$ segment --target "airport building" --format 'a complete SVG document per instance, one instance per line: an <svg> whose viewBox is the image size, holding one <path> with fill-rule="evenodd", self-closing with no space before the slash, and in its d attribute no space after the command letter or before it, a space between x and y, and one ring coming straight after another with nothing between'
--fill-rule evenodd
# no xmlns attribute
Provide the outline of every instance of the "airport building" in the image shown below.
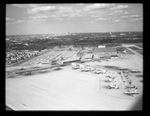
<svg viewBox="0 0 150 116"><path fill-rule="evenodd" d="M91 59L97 60L101 58L117 58L118 56L117 57L117 52L116 48L111 48L113 47L107 48L103 47L101 48L97 48L92 51L93 52L89 54L85 54L81 59L81 61L88 61L93 60Z"/></svg>
<svg viewBox="0 0 150 116"><path fill-rule="evenodd" d="M117 52L116 48L110 48L112 47L108 48L97 48L92 52L95 53L103 53L101 54L106 53L113 54L117 54Z"/></svg>
<svg viewBox="0 0 150 116"><path fill-rule="evenodd" d="M103 45L99 45L98 48L105 48L107 46Z"/></svg>
<svg viewBox="0 0 150 116"><path fill-rule="evenodd" d="M96 48L93 52L94 56L94 60L96 58L97 59L99 57L111 57L113 55L117 55L117 51L116 48Z"/></svg>

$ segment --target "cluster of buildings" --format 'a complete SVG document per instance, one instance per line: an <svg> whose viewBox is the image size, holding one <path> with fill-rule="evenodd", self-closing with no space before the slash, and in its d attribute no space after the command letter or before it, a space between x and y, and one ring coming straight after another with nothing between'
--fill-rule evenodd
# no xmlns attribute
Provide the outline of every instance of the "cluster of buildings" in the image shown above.
<svg viewBox="0 0 150 116"><path fill-rule="evenodd" d="M118 58L117 51L117 49L113 47L109 47L109 48L102 46L97 47L99 48L94 49L91 53L85 54L82 58L82 60L92 60L93 59L94 60L102 58Z"/></svg>
<svg viewBox="0 0 150 116"><path fill-rule="evenodd" d="M24 59L32 57L38 54L40 52L38 51L33 51L24 50L20 51L16 51L8 52L6 54L6 65L12 65L10 64L15 63L21 60L25 60Z"/></svg>
<svg viewBox="0 0 150 116"><path fill-rule="evenodd" d="M99 60L102 59L116 59L120 56L119 55L117 52L117 48L115 47L107 47L103 45L102 45L95 48L84 48L84 54L82 56L78 57L77 58L77 53L81 51L80 50L72 47L71 46L67 46L67 50L65 47L62 47L61 49L58 47L54 47L51 51L44 55L44 58L41 57L40 59L42 59L39 61L39 59L40 58L37 58L38 62L45 62L45 63L49 63L49 60L55 56L58 56L57 53L59 54L59 57L63 58L64 62L71 62L80 60L81 61ZM41 51L31 51L25 50L18 52L19 51L10 52L6 54L6 65L11 65L9 64L15 63L21 60L35 56L35 55L44 53L50 50L46 49L45 49ZM70 60L68 61L64 60L66 59L66 58ZM31 64L33 64L32 62ZM59 53L60 52L62 53Z"/></svg>

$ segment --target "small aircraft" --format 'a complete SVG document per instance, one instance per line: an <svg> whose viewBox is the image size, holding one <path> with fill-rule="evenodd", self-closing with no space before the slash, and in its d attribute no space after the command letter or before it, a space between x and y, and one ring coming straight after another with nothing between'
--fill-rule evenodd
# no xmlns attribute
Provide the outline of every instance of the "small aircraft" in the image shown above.
<svg viewBox="0 0 150 116"><path fill-rule="evenodd" d="M111 89L119 89L119 86L117 84L111 85L113 84L108 84L108 88Z"/></svg>
<svg viewBox="0 0 150 116"><path fill-rule="evenodd" d="M72 69L79 69L80 68L79 64L76 63L72 63Z"/></svg>
<svg viewBox="0 0 150 116"><path fill-rule="evenodd" d="M113 82L113 78L108 78L107 82Z"/></svg>
<svg viewBox="0 0 150 116"><path fill-rule="evenodd" d="M142 71L140 71L136 69L130 71L133 73L140 73Z"/></svg>
<svg viewBox="0 0 150 116"><path fill-rule="evenodd" d="M136 91L138 90L130 91L129 90L123 93L126 95L132 96L136 94L137 95L140 93Z"/></svg>
<svg viewBox="0 0 150 116"><path fill-rule="evenodd" d="M106 77L109 79L115 79L117 77L108 75Z"/></svg>
<svg viewBox="0 0 150 116"><path fill-rule="evenodd" d="M82 68L81 67L81 71L85 71L86 72L90 71L90 68L85 66Z"/></svg>
<svg viewBox="0 0 150 116"><path fill-rule="evenodd" d="M95 68L93 67L88 67L89 71L93 72L94 70L95 72Z"/></svg>
<svg viewBox="0 0 150 116"><path fill-rule="evenodd" d="M133 85L125 85L125 89L129 89L134 88L136 87Z"/></svg>
<svg viewBox="0 0 150 116"><path fill-rule="evenodd" d="M96 69L93 71L93 73L98 74L105 74L106 72L106 70Z"/></svg>

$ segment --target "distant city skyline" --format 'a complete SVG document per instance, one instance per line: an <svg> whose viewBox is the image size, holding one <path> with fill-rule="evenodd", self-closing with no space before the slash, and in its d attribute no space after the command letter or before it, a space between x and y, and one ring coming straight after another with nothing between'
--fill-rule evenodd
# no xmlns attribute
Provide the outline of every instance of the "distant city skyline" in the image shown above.
<svg viewBox="0 0 150 116"><path fill-rule="evenodd" d="M101 32L115 32L136 31L143 31L143 4L115 4L111 3L111 4L98 3L88 4L79 3L77 4L7 4L6 7L6 35L35 34L41 34L62 33L76 33Z"/></svg>

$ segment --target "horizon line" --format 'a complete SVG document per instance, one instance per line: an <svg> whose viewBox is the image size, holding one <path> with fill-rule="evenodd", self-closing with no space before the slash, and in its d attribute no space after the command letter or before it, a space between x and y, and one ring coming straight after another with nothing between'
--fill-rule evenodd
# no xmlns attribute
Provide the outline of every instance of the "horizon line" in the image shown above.
<svg viewBox="0 0 150 116"><path fill-rule="evenodd" d="M19 35L43 35L54 34L58 34L71 33L69 34L74 33L110 33L123 32L144 32L142 31L107 31L105 32L68 32L54 33L45 33L41 34L43 33L39 34L41 33L37 34L6 34L6 36L10 36Z"/></svg>

